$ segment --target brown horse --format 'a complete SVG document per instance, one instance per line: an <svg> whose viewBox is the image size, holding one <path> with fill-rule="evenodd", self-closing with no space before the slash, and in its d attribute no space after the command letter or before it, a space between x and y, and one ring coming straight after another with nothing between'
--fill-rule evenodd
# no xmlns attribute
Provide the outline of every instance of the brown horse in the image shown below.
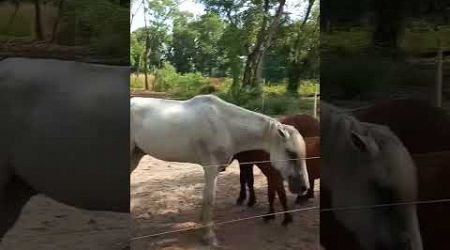
<svg viewBox="0 0 450 250"><path fill-rule="evenodd" d="M450 199L450 167L450 116L446 114L444 110L432 107L426 103L421 101L405 99L383 102L356 113L357 117L362 121L381 124L388 126L402 141L412 155L417 167L418 175L418 189L419 200ZM448 249L448 232L450 232L450 216L447 215L450 210L450 203L420 204L417 208L424 250L425 249Z"/></svg>
<svg viewBox="0 0 450 250"><path fill-rule="evenodd" d="M246 185L249 190L249 195L248 206L254 206L256 199L254 189L253 164L246 164L246 162L262 162L256 164L267 178L268 182L268 187L269 213L274 213L274 202L276 193L277 193L284 211L288 210L286 195L282 178L279 172L272 167L269 161L270 155L264 151L260 150L254 150L237 153L233 159L239 160L240 166L240 181L241 187L239 197L236 204L241 205L246 198ZM294 126L304 137L307 148L307 157L319 156L320 148L320 126L318 121L314 118L308 115L296 115L282 118L279 122ZM320 159L309 159L307 163L310 184L310 188L305 196L296 198L298 203L305 198L310 198L314 196L314 180L320 178L320 171L319 169ZM285 212L285 217L282 225L286 225L292 222L292 216ZM263 218L269 220L274 219L276 215L268 215Z"/></svg>

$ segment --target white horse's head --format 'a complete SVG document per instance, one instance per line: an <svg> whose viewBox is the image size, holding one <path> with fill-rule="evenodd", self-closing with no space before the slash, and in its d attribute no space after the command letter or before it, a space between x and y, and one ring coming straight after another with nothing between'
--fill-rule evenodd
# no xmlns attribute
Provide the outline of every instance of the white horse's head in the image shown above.
<svg viewBox="0 0 450 250"><path fill-rule="evenodd" d="M282 124L278 122L274 122L271 127L270 132L271 139L270 142L270 157L273 167L279 171L284 179L288 181L289 189L292 193L303 194L308 190L310 186L306 164L306 148L304 140L300 133L292 126Z"/></svg>
<svg viewBox="0 0 450 250"><path fill-rule="evenodd" d="M324 199L324 203L329 201L333 208L348 207L371 206L415 201L417 196L417 186L415 166L410 155L399 139L387 127L360 122L350 116L324 106L323 113L321 137L323 141L322 146L323 159L321 181L323 189L331 195ZM367 208L369 209L339 210L333 211L336 220L355 236L359 242L361 249L385 249L418 250L422 249L422 245L416 209L414 204Z"/></svg>

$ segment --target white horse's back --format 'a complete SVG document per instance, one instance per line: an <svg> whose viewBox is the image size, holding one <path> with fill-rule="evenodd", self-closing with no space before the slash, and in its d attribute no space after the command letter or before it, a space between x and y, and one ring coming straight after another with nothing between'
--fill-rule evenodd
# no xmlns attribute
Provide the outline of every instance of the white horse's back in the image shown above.
<svg viewBox="0 0 450 250"><path fill-rule="evenodd" d="M175 161L200 163L198 148L203 139L212 138L219 138L227 134L227 130L219 131L220 125L219 115L215 110L216 105L211 105L209 97L201 98L197 97L186 101L180 101L135 97L130 100L131 105L130 124L132 145L136 146L150 155L169 161ZM225 139L222 143L227 143Z"/></svg>

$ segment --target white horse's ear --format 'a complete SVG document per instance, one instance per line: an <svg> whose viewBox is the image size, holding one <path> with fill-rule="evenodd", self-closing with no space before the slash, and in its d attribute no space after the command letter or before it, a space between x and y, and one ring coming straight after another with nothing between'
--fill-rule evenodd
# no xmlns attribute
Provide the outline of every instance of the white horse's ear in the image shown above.
<svg viewBox="0 0 450 250"><path fill-rule="evenodd" d="M283 125L279 125L278 127L277 125L277 130L279 134L282 138L287 139L289 138L289 134Z"/></svg>
<svg viewBox="0 0 450 250"><path fill-rule="evenodd" d="M368 153L372 155L373 155L377 154L379 150L378 146L372 138L365 136L361 135L358 133L354 131L352 131L350 135L352 144L361 152Z"/></svg>

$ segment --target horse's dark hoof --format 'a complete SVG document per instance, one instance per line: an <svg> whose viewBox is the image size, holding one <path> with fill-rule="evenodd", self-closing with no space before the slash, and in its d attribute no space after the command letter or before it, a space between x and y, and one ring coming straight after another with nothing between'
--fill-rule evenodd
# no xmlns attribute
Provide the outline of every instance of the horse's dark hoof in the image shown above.
<svg viewBox="0 0 450 250"><path fill-rule="evenodd" d="M240 206L241 205L242 205L245 199L245 196L244 198L240 197L239 197L236 202L236 204Z"/></svg>
<svg viewBox="0 0 450 250"><path fill-rule="evenodd" d="M275 219L275 215L274 214L271 214L263 216L263 220L266 222L271 221L269 220L274 220Z"/></svg>
<svg viewBox="0 0 450 250"><path fill-rule="evenodd" d="M286 227L287 226L294 221L293 220L293 219L291 215L289 214L285 214L284 221L283 219L282 225Z"/></svg>
<svg viewBox="0 0 450 250"><path fill-rule="evenodd" d="M256 199L254 198L250 198L247 204L248 207L252 207L256 202Z"/></svg>
<svg viewBox="0 0 450 250"><path fill-rule="evenodd" d="M306 202L309 198L306 196L300 196L300 195L296 198L295 203L296 204L302 204Z"/></svg>

